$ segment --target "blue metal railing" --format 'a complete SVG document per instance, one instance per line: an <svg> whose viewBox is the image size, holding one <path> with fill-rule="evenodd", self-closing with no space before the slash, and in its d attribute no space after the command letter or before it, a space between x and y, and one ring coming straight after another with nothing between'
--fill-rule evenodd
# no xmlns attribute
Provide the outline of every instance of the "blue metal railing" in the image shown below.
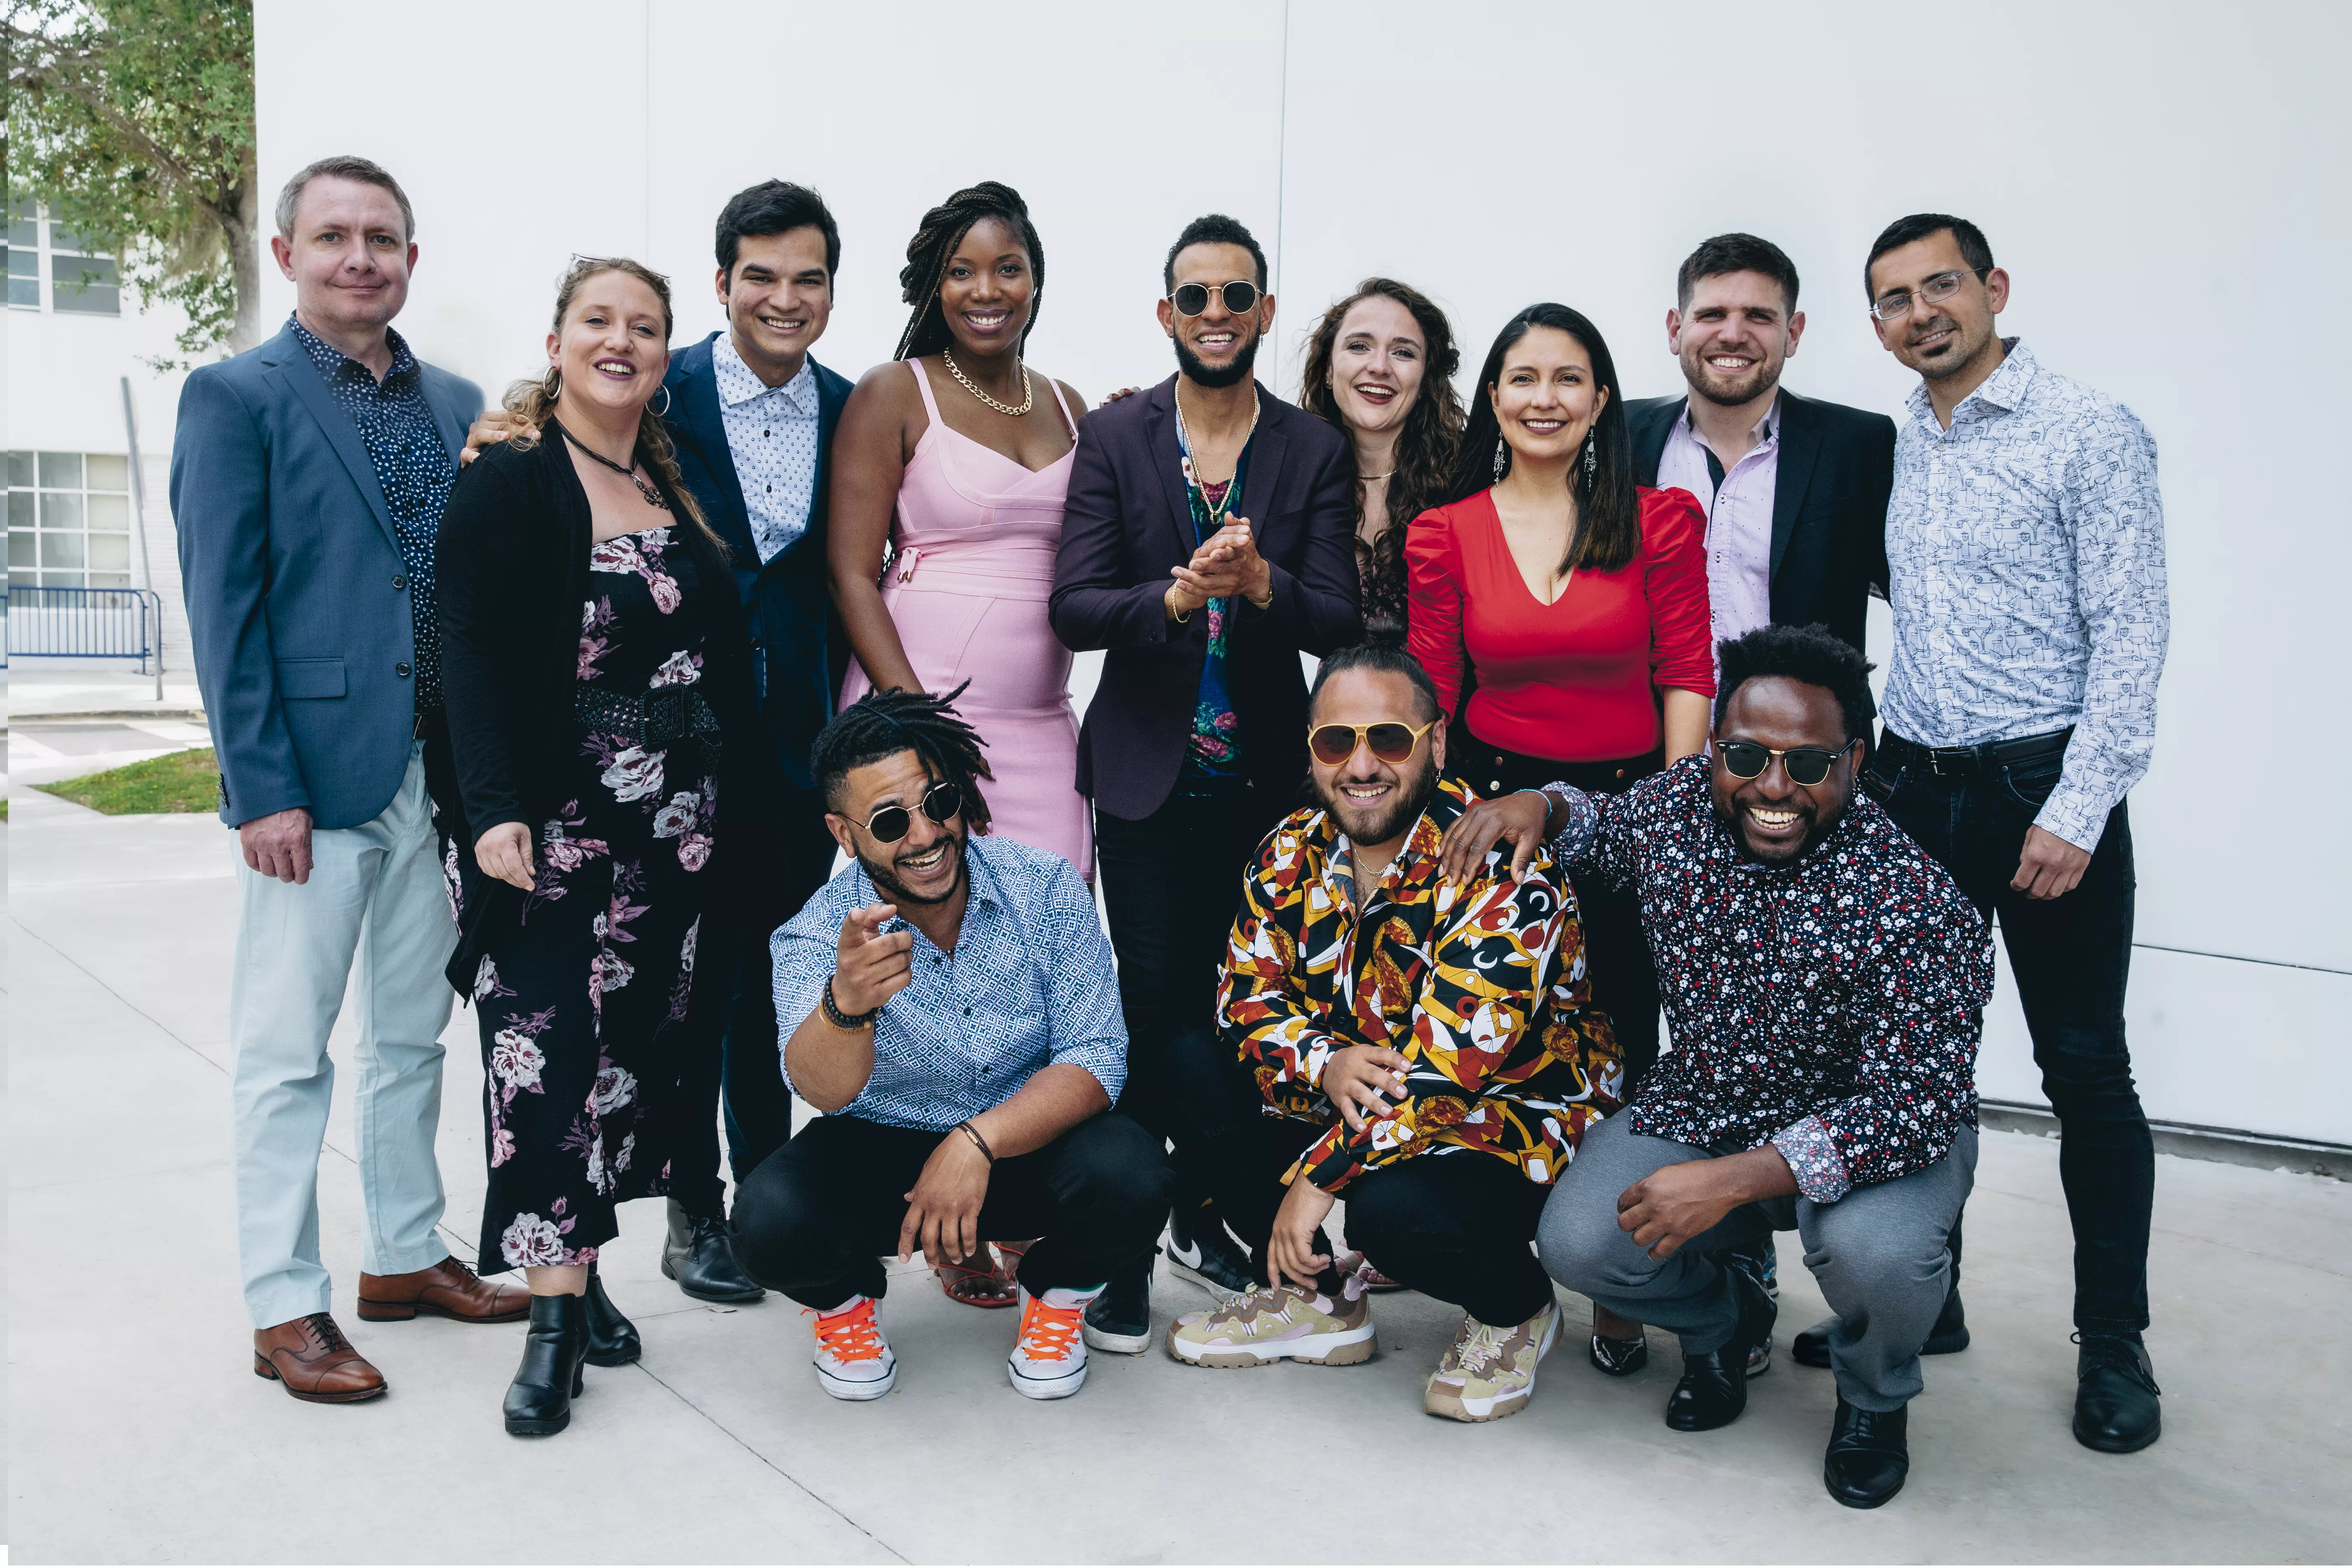
<svg viewBox="0 0 2352 1568"><path fill-rule="evenodd" d="M5 622L5 655L50 658L136 658L145 669L152 659L160 676L162 607L159 595L146 589L12 586L0 591L0 622Z"/></svg>

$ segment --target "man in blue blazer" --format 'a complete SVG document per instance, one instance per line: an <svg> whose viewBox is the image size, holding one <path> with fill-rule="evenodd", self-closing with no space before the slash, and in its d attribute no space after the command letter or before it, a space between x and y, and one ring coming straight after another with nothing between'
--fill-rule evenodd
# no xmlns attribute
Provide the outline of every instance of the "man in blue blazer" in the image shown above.
<svg viewBox="0 0 2352 1568"><path fill-rule="evenodd" d="M181 395L170 484L196 665L221 774L221 816L240 837L240 923L230 993L236 1185L242 1279L255 1331L255 1371L303 1400L348 1404L384 1393L384 1378L347 1342L330 1314L331 1279L320 1255L317 1167L332 1091L328 1038L351 984L361 1013L356 1046L358 1160L366 1211L359 1311L363 1318L413 1319L421 1310L478 1322L524 1316L526 1292L474 1278L435 1233L445 1205L435 1152L449 991L441 974L457 937L442 883L425 753L440 719L432 546L465 427L482 405L477 386L418 361L389 323L404 303L416 252L410 204L388 173L362 159L331 157L297 174L278 201L272 252L298 295L288 327L261 348L194 372Z"/></svg>

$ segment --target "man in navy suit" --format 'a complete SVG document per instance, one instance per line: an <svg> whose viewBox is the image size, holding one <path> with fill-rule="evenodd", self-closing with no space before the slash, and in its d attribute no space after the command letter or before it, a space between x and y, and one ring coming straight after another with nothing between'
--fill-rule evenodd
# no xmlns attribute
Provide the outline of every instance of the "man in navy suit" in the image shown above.
<svg viewBox="0 0 2352 1568"><path fill-rule="evenodd" d="M306 167L278 197L271 252L298 293L288 327L261 348L192 373L181 395L170 483L196 665L220 770L222 819L239 833L241 914L230 994L236 1185L242 1282L255 1331L255 1371L303 1400L348 1404L382 1394L385 1380L343 1337L331 1314L331 1279L320 1258L317 1167L332 1092L328 1038L350 985L358 1005L356 1149L366 1215L360 1316L407 1320L425 1310L473 1321L512 1321L528 1311L525 1291L477 1279L435 1233L445 1205L435 1152L449 991L441 974L457 938L442 884L425 759L442 739L432 548L465 426L482 405L477 386L420 362L389 324L404 304L416 255L411 204L389 174L366 160L339 156Z"/></svg>

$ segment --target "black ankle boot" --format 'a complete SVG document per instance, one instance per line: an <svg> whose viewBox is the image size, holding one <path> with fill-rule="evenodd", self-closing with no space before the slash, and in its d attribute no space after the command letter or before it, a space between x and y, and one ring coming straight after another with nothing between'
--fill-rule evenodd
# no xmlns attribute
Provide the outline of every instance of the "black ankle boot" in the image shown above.
<svg viewBox="0 0 2352 1568"><path fill-rule="evenodd" d="M588 1343L588 1321L585 1299L572 1295L532 1296L529 1327L520 1365L503 1402L506 1430L514 1436L544 1436L562 1432L571 1419L571 1401L584 1390L583 1365Z"/></svg>
<svg viewBox="0 0 2352 1568"><path fill-rule="evenodd" d="M1885 1413L1862 1410L1838 1398L1832 1436L1824 1458L1824 1482L1831 1496L1843 1505L1859 1510L1880 1507L1899 1492L1907 1476L1907 1405Z"/></svg>
<svg viewBox="0 0 2352 1568"><path fill-rule="evenodd" d="M1739 1317L1731 1339L1713 1352L1685 1353L1685 1370L1670 1398L1664 1420L1671 1428L1682 1431L1706 1431L1727 1426L1745 1411L1748 1378L1769 1368L1769 1345L1778 1310L1753 1277L1738 1268L1724 1268L1739 1306ZM1760 1346L1768 1349L1761 1358L1752 1353Z"/></svg>
<svg viewBox="0 0 2352 1568"><path fill-rule="evenodd" d="M734 1258L728 1225L723 1218L696 1216L674 1197L667 1201L667 1228L661 1268L665 1276L677 1282L684 1294L699 1300L725 1304L744 1304L762 1300L765 1289L747 1276Z"/></svg>
<svg viewBox="0 0 2352 1568"><path fill-rule="evenodd" d="M591 1264L584 1298L587 1337L586 1363L604 1368L635 1363L642 1355L642 1342L636 1328L612 1301L604 1286L596 1266Z"/></svg>

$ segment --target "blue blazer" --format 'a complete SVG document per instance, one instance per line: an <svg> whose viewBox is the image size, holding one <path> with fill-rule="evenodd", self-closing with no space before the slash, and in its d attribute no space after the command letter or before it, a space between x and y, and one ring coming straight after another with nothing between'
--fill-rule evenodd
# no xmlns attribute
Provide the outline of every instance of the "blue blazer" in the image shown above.
<svg viewBox="0 0 2352 1568"><path fill-rule="evenodd" d="M232 826L288 808L307 808L320 829L358 826L379 816L398 794L415 734L415 642L406 571L379 481L357 430L289 328L257 349L192 372L180 396L169 487L198 679L221 771L223 821ZM484 402L476 384L425 364L421 387L453 459Z"/></svg>
<svg viewBox="0 0 2352 1568"><path fill-rule="evenodd" d="M685 484L734 555L734 578L746 612L754 678L764 721L784 774L799 789L814 786L809 753L814 736L831 716L836 685L828 662L829 584L826 531L831 442L852 386L846 379L811 360L819 393L819 448L808 527L794 542L762 564L725 430L713 363L717 332L673 355L665 384L673 399L664 422L675 439Z"/></svg>

